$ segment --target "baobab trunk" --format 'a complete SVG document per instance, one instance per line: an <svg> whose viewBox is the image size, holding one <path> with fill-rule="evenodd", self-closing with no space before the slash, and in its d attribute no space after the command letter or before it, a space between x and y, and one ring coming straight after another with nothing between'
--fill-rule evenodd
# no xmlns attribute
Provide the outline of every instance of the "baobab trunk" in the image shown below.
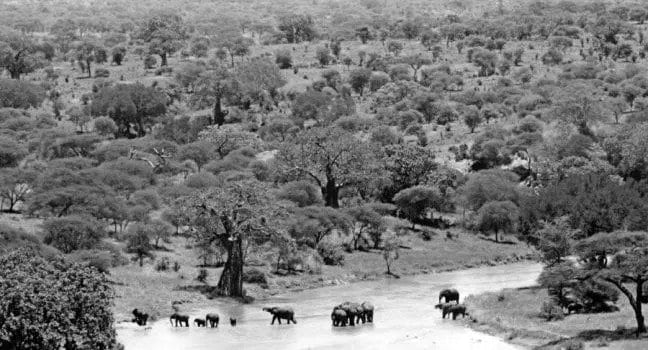
<svg viewBox="0 0 648 350"><path fill-rule="evenodd" d="M166 53L162 53L161 55L160 53L161 61L161 66L167 66L167 55Z"/></svg>
<svg viewBox="0 0 648 350"><path fill-rule="evenodd" d="M325 186L326 187L322 187L322 193L325 199L325 205L334 208L339 208L339 197L338 195L339 189L336 184L335 179L329 178Z"/></svg>
<svg viewBox="0 0 648 350"><path fill-rule="evenodd" d="M223 125L225 121L225 117L227 114L222 111L222 107L221 98L217 98L216 103L214 104L212 121L211 124L215 124L219 127Z"/></svg>
<svg viewBox="0 0 648 350"><path fill-rule="evenodd" d="M236 297L243 297L243 282L242 278L243 272L243 255L242 242L240 238L230 241L228 247L227 246L228 254L227 259L222 273L219 280L217 287L220 293L225 296Z"/></svg>

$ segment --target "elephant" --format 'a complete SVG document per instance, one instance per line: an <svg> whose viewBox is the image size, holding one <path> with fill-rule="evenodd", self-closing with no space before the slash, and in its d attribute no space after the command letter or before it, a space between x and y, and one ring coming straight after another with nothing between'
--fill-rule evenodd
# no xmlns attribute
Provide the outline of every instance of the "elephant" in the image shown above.
<svg viewBox="0 0 648 350"><path fill-rule="evenodd" d="M357 303L345 302L337 306L337 308L344 310L347 315L349 325L351 326L355 326L355 321L358 317L358 316L362 314L362 310L361 305Z"/></svg>
<svg viewBox="0 0 648 350"><path fill-rule="evenodd" d="M189 315L177 313L178 312L174 313L170 316L170 321L173 326L174 322L175 319L175 327L178 327L178 322L180 325L180 327L183 327L183 323L186 327L189 327Z"/></svg>
<svg viewBox="0 0 648 350"><path fill-rule="evenodd" d="M272 322L271 320L271 325L273 325L276 319L280 325L282 319L286 320L289 325L291 321L295 324L297 323L294 318L294 312L292 308L288 307L265 307L261 310L268 312L273 315Z"/></svg>
<svg viewBox="0 0 648 350"><path fill-rule="evenodd" d="M367 322L372 323L373 323L374 306L370 303L366 301L360 305L361 309L361 313L359 314L357 318L356 323L359 323L361 320L363 324Z"/></svg>
<svg viewBox="0 0 648 350"><path fill-rule="evenodd" d="M331 315L332 323L332 324L335 328L339 326L344 327L347 325L347 321L348 317L345 311L337 307L335 307Z"/></svg>
<svg viewBox="0 0 648 350"><path fill-rule="evenodd" d="M205 317L205 321L208 323L211 328L218 327L219 319L219 315L216 313L207 313Z"/></svg>
<svg viewBox="0 0 648 350"><path fill-rule="evenodd" d="M230 316L230 323L232 327L236 326L237 322L237 319L235 318L231 318Z"/></svg>
<svg viewBox="0 0 648 350"><path fill-rule="evenodd" d="M443 298L445 298L445 302L448 303L454 301L455 301L458 305L460 297L459 292L455 289L443 289L439 294L439 304Z"/></svg>
<svg viewBox="0 0 648 350"><path fill-rule="evenodd" d="M195 318L193 323L198 327L206 327L206 320L204 319L199 318Z"/></svg>
<svg viewBox="0 0 648 350"><path fill-rule="evenodd" d="M466 306L462 304L445 303L441 303L436 305L435 304L435 308L442 310L442 317L444 320L447 315L452 314L452 319L455 320L458 315L462 315L463 318L468 314Z"/></svg>
<svg viewBox="0 0 648 350"><path fill-rule="evenodd" d="M147 323L149 316L149 315L138 310L139 309L134 309L132 312L133 316L134 314L134 318L132 321L136 323L140 326L145 326Z"/></svg>

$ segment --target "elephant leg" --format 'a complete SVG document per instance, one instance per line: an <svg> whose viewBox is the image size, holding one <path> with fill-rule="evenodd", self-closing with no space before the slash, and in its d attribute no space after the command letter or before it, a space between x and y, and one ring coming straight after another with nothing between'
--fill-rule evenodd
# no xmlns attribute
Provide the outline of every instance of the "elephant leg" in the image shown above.
<svg viewBox="0 0 648 350"><path fill-rule="evenodd" d="M274 314L271 322L271 325L273 325L275 321L276 317Z"/></svg>
<svg viewBox="0 0 648 350"><path fill-rule="evenodd" d="M281 317L277 316L277 320L279 325L281 325Z"/></svg>

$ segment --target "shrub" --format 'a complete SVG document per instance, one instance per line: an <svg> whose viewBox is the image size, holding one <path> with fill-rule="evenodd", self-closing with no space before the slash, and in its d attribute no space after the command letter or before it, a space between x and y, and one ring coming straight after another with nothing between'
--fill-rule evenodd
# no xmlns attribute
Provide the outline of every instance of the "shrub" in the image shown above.
<svg viewBox="0 0 648 350"><path fill-rule="evenodd" d="M330 54L330 50L326 47L325 46L321 46L316 49L316 58L320 64L320 65L325 66L329 64L331 58Z"/></svg>
<svg viewBox="0 0 648 350"><path fill-rule="evenodd" d="M173 266L172 268L174 272L178 272L181 268L181 266L179 262L178 261L174 261Z"/></svg>
<svg viewBox="0 0 648 350"><path fill-rule="evenodd" d="M98 118L94 119L94 129L99 135L104 136L112 136L116 133L118 128L116 124L112 118L103 116Z"/></svg>
<svg viewBox="0 0 648 350"><path fill-rule="evenodd" d="M251 269L244 271L242 277L243 281L247 283L251 283L263 285L267 285L267 279L265 273L260 270L255 268L251 268Z"/></svg>
<svg viewBox="0 0 648 350"><path fill-rule="evenodd" d="M99 68L95 69L95 78L107 78L110 76L110 72L108 69L104 68Z"/></svg>
<svg viewBox="0 0 648 350"><path fill-rule="evenodd" d="M369 89L373 92L377 91L378 90L390 81L390 78L388 74L384 72L378 71L376 72L372 72L372 73L369 79Z"/></svg>
<svg viewBox="0 0 648 350"><path fill-rule="evenodd" d="M108 273L111 266L113 266L113 259L110 252L96 249L90 250L79 250L72 253L68 257L71 261L83 264L94 267L99 271L103 273Z"/></svg>
<svg viewBox="0 0 648 350"><path fill-rule="evenodd" d="M144 61L144 65L145 69L153 69L157 65L157 61L155 57L151 55L149 55L145 57Z"/></svg>
<svg viewBox="0 0 648 350"><path fill-rule="evenodd" d="M323 260L326 265L333 265L331 266L339 265L343 265L344 261L344 254L342 248L338 246L331 243L324 242L320 242L317 247L318 253Z"/></svg>
<svg viewBox="0 0 648 350"><path fill-rule="evenodd" d="M542 305L540 313L540 317L545 319L547 321L560 320L564 319L564 314L562 308L558 304L553 301L545 301Z"/></svg>
<svg viewBox="0 0 648 350"><path fill-rule="evenodd" d="M100 224L95 220L89 217L71 216L48 219L42 224L45 232L44 243L52 245L64 253L70 253L76 250L83 249L93 249L103 236L104 232Z"/></svg>
<svg viewBox="0 0 648 350"><path fill-rule="evenodd" d="M277 65L278 65L280 69L287 69L292 67L293 66L291 52L286 49L282 49L284 50L280 50L275 53L275 61Z"/></svg>

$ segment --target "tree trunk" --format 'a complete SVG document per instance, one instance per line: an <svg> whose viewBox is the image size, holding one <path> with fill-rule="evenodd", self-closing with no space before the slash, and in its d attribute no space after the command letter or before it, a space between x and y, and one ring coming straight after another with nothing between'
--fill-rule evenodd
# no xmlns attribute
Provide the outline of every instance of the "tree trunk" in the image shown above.
<svg viewBox="0 0 648 350"><path fill-rule="evenodd" d="M142 267L143 267L143 262L144 256L143 254L139 254L139 266Z"/></svg>
<svg viewBox="0 0 648 350"><path fill-rule="evenodd" d="M218 97L215 104L214 103L213 114L213 119L211 123L212 125L214 124L218 125L219 128L224 124L225 120L225 113L223 113L222 108L222 104L221 99L222 98Z"/></svg>
<svg viewBox="0 0 648 350"><path fill-rule="evenodd" d="M161 66L167 66L167 56L166 52L161 54L160 53L161 61Z"/></svg>
<svg viewBox="0 0 648 350"><path fill-rule="evenodd" d="M243 270L243 255L242 242L240 238L237 238L236 240L229 242L227 249L228 251L228 256L218 283L217 287L222 295L233 297L243 297L243 282L242 278Z"/></svg>
<svg viewBox="0 0 648 350"><path fill-rule="evenodd" d="M322 193L325 198L326 207L327 206L334 208L339 208L339 189L336 184L335 179L330 176L327 176L327 181L326 185L322 189Z"/></svg>
<svg viewBox="0 0 648 350"><path fill-rule="evenodd" d="M644 317L642 313L643 288L644 281L638 281L636 284L636 301L634 307L635 314L637 325L637 337L642 333L646 333L646 328L644 320Z"/></svg>
<svg viewBox="0 0 648 350"><path fill-rule="evenodd" d="M495 233L495 241L498 242L499 242L498 235L498 231L500 230L496 230Z"/></svg>
<svg viewBox="0 0 648 350"><path fill-rule="evenodd" d="M91 62L92 61L88 60L87 59L86 64L88 76L88 78L91 78Z"/></svg>
<svg viewBox="0 0 648 350"><path fill-rule="evenodd" d="M10 75L12 79L18 80L20 79L20 75L21 75L20 71L18 71L12 70L11 72L10 70Z"/></svg>

